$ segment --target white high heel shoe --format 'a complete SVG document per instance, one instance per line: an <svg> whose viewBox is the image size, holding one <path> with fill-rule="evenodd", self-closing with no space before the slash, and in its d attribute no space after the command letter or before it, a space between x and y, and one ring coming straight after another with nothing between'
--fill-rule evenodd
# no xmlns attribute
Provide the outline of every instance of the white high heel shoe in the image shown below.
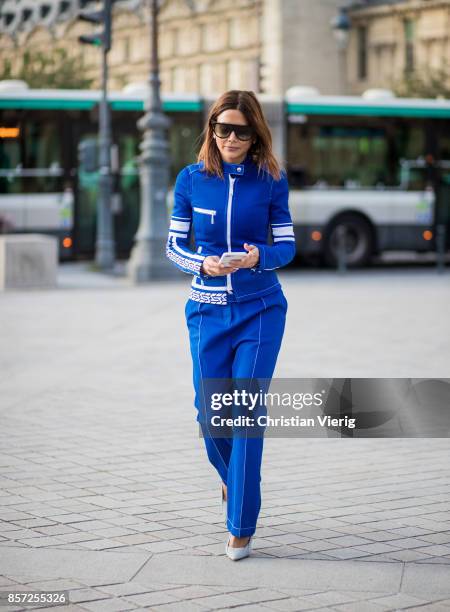
<svg viewBox="0 0 450 612"><path fill-rule="evenodd" d="M230 538L231 540L231 535L230 535L226 544L225 550L226 554L231 560L236 561L246 557L250 555L252 544L252 536L249 537L249 540L246 546L237 548L229 546Z"/></svg>

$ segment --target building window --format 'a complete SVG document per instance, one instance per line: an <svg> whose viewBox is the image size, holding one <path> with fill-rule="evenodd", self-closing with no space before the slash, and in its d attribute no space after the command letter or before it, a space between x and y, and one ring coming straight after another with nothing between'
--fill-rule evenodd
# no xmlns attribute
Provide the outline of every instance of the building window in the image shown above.
<svg viewBox="0 0 450 612"><path fill-rule="evenodd" d="M200 92L198 93L204 94L208 94L212 92L213 88L213 68L210 64L202 63L200 66L200 73L199 77L200 85Z"/></svg>
<svg viewBox="0 0 450 612"><path fill-rule="evenodd" d="M414 48L415 28L415 24L413 20L409 19L404 19L404 28L405 50L405 72L412 72L414 69Z"/></svg>
<svg viewBox="0 0 450 612"><path fill-rule="evenodd" d="M367 26L361 26L357 28L358 62L357 61L358 78L359 80L363 80L367 78Z"/></svg>
<svg viewBox="0 0 450 612"><path fill-rule="evenodd" d="M70 8L70 4L69 0L62 0L60 3L59 8L60 14L62 14L66 12Z"/></svg>
<svg viewBox="0 0 450 612"><path fill-rule="evenodd" d="M29 21L32 15L33 11L30 9L24 9L22 13L22 18L23 22L25 22Z"/></svg>
<svg viewBox="0 0 450 612"><path fill-rule="evenodd" d="M226 62L227 79L226 88L229 89L239 89L241 84L241 80L240 75L241 63L239 59L233 59Z"/></svg>

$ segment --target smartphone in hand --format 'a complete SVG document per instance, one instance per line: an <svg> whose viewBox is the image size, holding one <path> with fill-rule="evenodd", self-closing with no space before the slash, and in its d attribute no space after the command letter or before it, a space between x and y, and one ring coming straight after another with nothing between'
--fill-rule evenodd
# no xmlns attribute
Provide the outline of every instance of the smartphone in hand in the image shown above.
<svg viewBox="0 0 450 612"><path fill-rule="evenodd" d="M246 257L247 253L245 250L241 252L224 252L221 257L219 261L220 264L228 266L233 266L237 262L241 261L242 259Z"/></svg>

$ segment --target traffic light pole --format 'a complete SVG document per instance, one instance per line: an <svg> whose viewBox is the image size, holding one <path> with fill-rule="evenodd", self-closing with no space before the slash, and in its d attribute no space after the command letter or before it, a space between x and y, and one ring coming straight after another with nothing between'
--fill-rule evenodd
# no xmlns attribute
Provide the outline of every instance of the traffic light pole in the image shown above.
<svg viewBox="0 0 450 612"><path fill-rule="evenodd" d="M111 115L107 97L108 67L107 57L108 49L102 47L102 95L100 104L99 123L99 198L97 211L96 263L102 269L110 269L114 266L115 256L115 248L113 234L113 223L111 206L112 192L111 159ZM105 0L105 10L108 10L108 0Z"/></svg>
<svg viewBox="0 0 450 612"><path fill-rule="evenodd" d="M83 11L78 15L78 19L99 25L103 25L103 31L79 36L79 42L100 47L102 54L102 92L99 113L99 193L97 208L97 219L96 254L95 258L98 266L102 269L110 269L114 267L115 252L111 201L112 197L111 156L111 116L107 97L108 75L108 53L111 47L112 31L112 5L115 0L103 0L102 10L88 11Z"/></svg>

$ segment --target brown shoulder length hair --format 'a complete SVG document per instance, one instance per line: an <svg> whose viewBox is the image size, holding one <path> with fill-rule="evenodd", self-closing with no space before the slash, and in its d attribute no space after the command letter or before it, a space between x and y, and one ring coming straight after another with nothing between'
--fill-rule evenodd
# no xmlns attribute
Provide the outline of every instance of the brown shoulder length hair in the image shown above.
<svg viewBox="0 0 450 612"><path fill-rule="evenodd" d="M272 138L269 127L264 115L260 104L253 91L237 90L231 90L222 94L211 107L204 130L201 136L204 140L197 158L197 162L204 161L204 170L209 174L214 174L223 178L221 154L214 141L211 122L215 120L223 111L231 109L241 111L249 124L255 131L256 141L250 148L248 152L258 168L258 175L264 169L278 181L281 177L279 164L272 151Z"/></svg>

